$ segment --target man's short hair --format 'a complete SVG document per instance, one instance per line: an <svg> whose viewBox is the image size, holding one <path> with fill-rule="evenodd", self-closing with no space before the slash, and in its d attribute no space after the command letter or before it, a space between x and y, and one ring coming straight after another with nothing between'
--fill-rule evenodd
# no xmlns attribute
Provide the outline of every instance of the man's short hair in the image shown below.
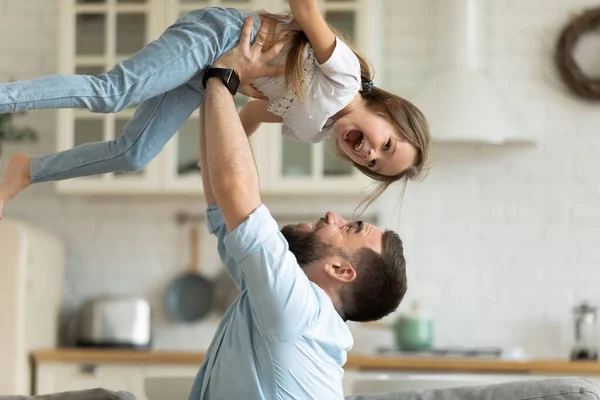
<svg viewBox="0 0 600 400"><path fill-rule="evenodd" d="M406 263L403 251L403 244L397 233L388 230L383 233L382 244L382 250L380 254L369 248L364 248L352 257L357 276L355 280L345 288L342 297L346 319L359 322L373 321L378 320L397 309L407 290Z"/></svg>

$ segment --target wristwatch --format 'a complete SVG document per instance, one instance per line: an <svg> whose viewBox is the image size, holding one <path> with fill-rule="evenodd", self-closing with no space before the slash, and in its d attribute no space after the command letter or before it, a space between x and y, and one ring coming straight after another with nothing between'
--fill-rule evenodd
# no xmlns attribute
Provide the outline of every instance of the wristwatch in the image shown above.
<svg viewBox="0 0 600 400"><path fill-rule="evenodd" d="M239 77L236 72L232 69L216 68L210 68L205 72L202 83L205 89L208 78L220 78L232 95L236 95L240 82Z"/></svg>

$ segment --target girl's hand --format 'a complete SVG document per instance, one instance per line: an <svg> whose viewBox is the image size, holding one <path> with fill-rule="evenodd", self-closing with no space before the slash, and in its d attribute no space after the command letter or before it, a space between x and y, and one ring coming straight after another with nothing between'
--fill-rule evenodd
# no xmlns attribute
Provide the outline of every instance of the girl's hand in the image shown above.
<svg viewBox="0 0 600 400"><path fill-rule="evenodd" d="M250 82L261 77L271 77L283 75L285 69L283 65L279 66L269 65L268 63L277 56L283 47L285 32L274 39L273 45L267 50L263 51L263 45L269 41L269 30L270 26L273 22L269 19L265 19L262 24L252 45L250 43L250 37L252 32L253 22L252 17L248 17L245 22L238 45L221 56L212 67L234 69L238 75L240 80L238 91L247 96L262 99L266 99L264 95L252 86Z"/></svg>

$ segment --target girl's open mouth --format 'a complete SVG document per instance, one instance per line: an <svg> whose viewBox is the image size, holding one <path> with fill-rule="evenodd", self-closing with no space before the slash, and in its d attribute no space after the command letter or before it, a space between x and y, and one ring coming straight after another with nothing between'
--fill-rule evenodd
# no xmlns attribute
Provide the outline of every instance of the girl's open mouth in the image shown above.
<svg viewBox="0 0 600 400"><path fill-rule="evenodd" d="M357 130L352 130L343 135L344 140L348 142L350 146L351 147L357 152L359 151L363 148L364 144L364 137L363 133Z"/></svg>

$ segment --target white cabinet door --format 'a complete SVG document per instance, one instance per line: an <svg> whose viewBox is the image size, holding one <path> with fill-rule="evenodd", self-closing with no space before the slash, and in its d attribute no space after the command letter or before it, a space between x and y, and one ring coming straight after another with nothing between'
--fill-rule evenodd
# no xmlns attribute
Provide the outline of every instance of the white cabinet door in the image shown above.
<svg viewBox="0 0 600 400"><path fill-rule="evenodd" d="M49 363L38 365L36 373L36 394L40 395L53 393L100 388L115 391L126 391L130 392L136 396L138 400L145 400L143 388L143 376L141 366L131 365L91 364Z"/></svg>
<svg viewBox="0 0 600 400"><path fill-rule="evenodd" d="M201 365L154 365L144 367L143 373L144 375L144 394L148 400L173 399L188 399L196 376Z"/></svg>
<svg viewBox="0 0 600 400"><path fill-rule="evenodd" d="M60 73L67 74L99 75L112 69L116 63L128 58L158 36L162 27L157 24L157 19L164 18L164 2L160 0L151 0L123 1L65 0L60 2L61 21L59 25ZM71 149L76 146L92 142L103 142L118 138L123 131L125 125L135 112L135 105L113 114L93 113L85 109L64 109L58 111L57 146L59 151ZM114 173L61 181L57 183L57 190L66 193L101 194L116 193L130 194L159 192L160 156L142 170L132 173Z"/></svg>
<svg viewBox="0 0 600 400"><path fill-rule="evenodd" d="M148 400L145 388L147 380L151 380L175 378L184 383L182 387L168 388L167 393L175 391L182 394L182 398L187 398L191 389L191 386L200 366L187 364L182 365L172 364L163 364L153 365L86 363L77 364L71 363L40 363L36 370L35 393L39 395L69 391L85 390L99 388L115 391L126 391L131 393L139 400Z"/></svg>

